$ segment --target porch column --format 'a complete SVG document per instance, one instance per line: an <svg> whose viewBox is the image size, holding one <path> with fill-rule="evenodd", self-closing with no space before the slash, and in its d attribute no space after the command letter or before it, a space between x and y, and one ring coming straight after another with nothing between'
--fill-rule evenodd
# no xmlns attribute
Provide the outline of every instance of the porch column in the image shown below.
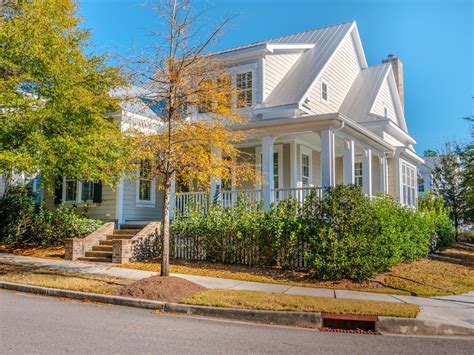
<svg viewBox="0 0 474 355"><path fill-rule="evenodd" d="M298 170L297 163L297 148L296 143L297 142L293 141L290 144L290 186L291 188L295 188L297 187L298 177L297 178L298 174L297 168Z"/></svg>
<svg viewBox="0 0 474 355"><path fill-rule="evenodd" d="M210 197L210 202L212 203L216 197L216 194L219 193L217 197L218 200L221 200L222 196L222 180L219 176L219 178L213 176L212 178L211 176L210 194L209 199ZM221 153L219 149L213 147L212 150L216 159L221 159Z"/></svg>
<svg viewBox="0 0 474 355"><path fill-rule="evenodd" d="M322 186L324 187L335 186L335 139L334 132L330 129L320 131L321 143L321 166Z"/></svg>
<svg viewBox="0 0 474 355"><path fill-rule="evenodd" d="M213 177L212 179L211 177L210 196L210 202L214 202L214 199L217 197L217 201L218 200L221 200L222 196L222 179ZM216 195L218 193L220 194L217 196Z"/></svg>
<svg viewBox="0 0 474 355"><path fill-rule="evenodd" d="M175 178L172 178L170 182L171 186L170 187L170 202L169 200L170 206L170 220L174 219L174 215L176 202L176 189Z"/></svg>
<svg viewBox="0 0 474 355"><path fill-rule="evenodd" d="M365 148L364 151L362 165L363 170L362 175L362 186L364 194L369 195L367 196L372 196L372 152L369 148Z"/></svg>
<svg viewBox="0 0 474 355"><path fill-rule="evenodd" d="M268 210L273 200L274 176L273 164L274 146L273 148L274 136L263 136L262 139L262 172L263 176L262 189L262 193L263 205L266 210Z"/></svg>
<svg viewBox="0 0 474 355"><path fill-rule="evenodd" d="M388 193L388 183L387 164L387 158L384 156L380 156L380 190L382 194L384 194Z"/></svg>
<svg viewBox="0 0 474 355"><path fill-rule="evenodd" d="M344 184L348 185L355 183L355 146L354 141L349 139L344 139L344 151L343 166Z"/></svg>
<svg viewBox="0 0 474 355"><path fill-rule="evenodd" d="M121 178L116 191L116 216L117 222L119 226L123 224L124 224L123 206L124 192L124 180L125 179Z"/></svg>

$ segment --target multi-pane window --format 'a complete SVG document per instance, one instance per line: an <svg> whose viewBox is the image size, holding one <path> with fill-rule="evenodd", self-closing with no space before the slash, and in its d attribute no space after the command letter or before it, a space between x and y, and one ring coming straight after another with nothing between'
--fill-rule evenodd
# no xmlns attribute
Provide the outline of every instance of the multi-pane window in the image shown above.
<svg viewBox="0 0 474 355"><path fill-rule="evenodd" d="M70 180L66 179L65 182L65 201L68 202L76 202L77 198L78 182L77 180Z"/></svg>
<svg viewBox="0 0 474 355"><path fill-rule="evenodd" d="M151 191L152 187L151 170L150 162L148 161L142 161L140 170L139 191L139 200L142 201L146 201L151 202Z"/></svg>
<svg viewBox="0 0 474 355"><path fill-rule="evenodd" d="M354 172L355 180L354 182L356 186L358 186L362 187L363 181L363 173L362 162L356 162L354 165Z"/></svg>
<svg viewBox="0 0 474 355"><path fill-rule="evenodd" d="M245 107L249 107L253 105L252 98L252 73L250 70L249 72L237 73L236 78L236 86L238 93L238 108Z"/></svg>
<svg viewBox="0 0 474 355"><path fill-rule="evenodd" d="M82 185L81 197L81 201L92 201L94 198L94 183L87 181L83 181L81 187Z"/></svg>
<svg viewBox="0 0 474 355"><path fill-rule="evenodd" d="M280 188L279 183L279 171L278 158L279 160L278 152L274 152L273 156L273 160L274 178L274 188L276 189Z"/></svg>
<svg viewBox="0 0 474 355"><path fill-rule="evenodd" d="M328 101L328 84L325 80L321 80L321 100L324 101Z"/></svg>
<svg viewBox="0 0 474 355"><path fill-rule="evenodd" d="M301 171L302 187L306 187L309 186L310 176L310 156L307 154L301 154Z"/></svg>
<svg viewBox="0 0 474 355"><path fill-rule="evenodd" d="M416 180L417 182L416 175L416 168L403 162L402 163L402 191L401 202L406 205L411 206L415 206L415 198Z"/></svg>

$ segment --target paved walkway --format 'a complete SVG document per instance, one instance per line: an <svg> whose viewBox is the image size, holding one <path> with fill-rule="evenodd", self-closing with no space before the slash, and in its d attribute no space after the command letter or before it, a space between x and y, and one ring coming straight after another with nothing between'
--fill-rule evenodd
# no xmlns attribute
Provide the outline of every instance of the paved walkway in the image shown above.
<svg viewBox="0 0 474 355"><path fill-rule="evenodd" d="M411 303L420 305L421 311L417 318L453 324L461 326L474 328L474 290L466 294L452 296L430 297L432 298L383 294L345 290L340 290L292 286L276 284L252 282L228 279L172 273L171 276L179 277L193 282L208 288L214 288L240 290L252 290L288 294L347 299ZM120 268L108 263L91 263L37 258L4 253L0 253L0 263L15 264L64 270L76 272L127 278L136 280L156 275L156 272Z"/></svg>

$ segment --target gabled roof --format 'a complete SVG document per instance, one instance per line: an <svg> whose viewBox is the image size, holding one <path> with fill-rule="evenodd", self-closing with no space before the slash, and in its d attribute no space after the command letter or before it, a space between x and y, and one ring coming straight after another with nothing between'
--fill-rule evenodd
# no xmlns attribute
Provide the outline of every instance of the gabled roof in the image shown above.
<svg viewBox="0 0 474 355"><path fill-rule="evenodd" d="M349 22L343 23L315 29L288 35L276 37L269 39L255 42L226 49L209 53L212 55L221 55L227 53L241 50L255 47L267 44L314 44L318 43L320 37L322 32L331 32L341 27L352 26L356 21L351 21Z"/></svg>
<svg viewBox="0 0 474 355"><path fill-rule="evenodd" d="M273 45L291 46L292 45L313 45L305 49L300 57L276 87L265 100L264 102L255 106L256 111L266 108L291 105L298 108L310 91L319 75L328 63L342 43L344 39L354 31L355 35L356 45L361 63L361 67L365 68L367 65L358 34L355 21L349 22L284 36L240 46L212 53L214 55L228 58L230 54L234 55L234 52L251 50L268 49Z"/></svg>
<svg viewBox="0 0 474 355"><path fill-rule="evenodd" d="M349 117L357 122L367 121L367 116L371 109L384 81L387 76L390 69L390 64L386 63L369 67L361 70L345 98L340 108L340 112L348 117Z"/></svg>
<svg viewBox="0 0 474 355"><path fill-rule="evenodd" d="M288 72L280 83L271 93L260 107L262 108L267 107L285 105L298 104L312 87L314 82L340 44L352 30L356 23L352 22L350 23L333 26L322 29L309 32L307 38L315 44L313 48L303 53L299 59Z"/></svg>
<svg viewBox="0 0 474 355"><path fill-rule="evenodd" d="M407 132L406 122L398 93L392 68L390 63L383 63L363 69L362 69L351 87L342 104L339 111L343 114L357 122L367 122L370 118L369 114L380 91L385 80L387 80L392 94L393 102L398 121L397 124L404 132ZM373 116L373 120L379 116Z"/></svg>

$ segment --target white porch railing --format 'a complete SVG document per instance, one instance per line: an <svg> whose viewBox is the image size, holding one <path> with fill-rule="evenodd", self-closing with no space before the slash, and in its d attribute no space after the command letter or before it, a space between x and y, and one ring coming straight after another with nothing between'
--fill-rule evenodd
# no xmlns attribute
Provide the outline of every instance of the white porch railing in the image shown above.
<svg viewBox="0 0 474 355"><path fill-rule="evenodd" d="M254 204L260 202L262 194L261 190L254 189L256 190L226 190L222 191L222 206L225 208L232 208L237 201L240 195L243 199L248 199L250 203Z"/></svg>
<svg viewBox="0 0 474 355"><path fill-rule="evenodd" d="M207 210L208 204L208 199L209 197L207 192L184 192L182 193L176 193L175 200L175 213L177 216L181 216L185 214L185 211L190 211L194 208L200 209L205 208L203 209Z"/></svg>
<svg viewBox="0 0 474 355"><path fill-rule="evenodd" d="M175 216L182 216L194 209L202 209L207 210L210 202L211 204L214 197L210 197L207 192L184 192L182 193L176 193L175 212ZM301 206L305 199L312 191L316 192L318 198L322 197L322 187L301 187L299 188L292 188L274 189L272 190L274 201L277 205L281 201L289 199L290 197L298 201ZM224 208L233 208L240 197L246 199L252 204L260 202L262 198L262 191L258 189L254 189L252 190L224 190L220 195L220 200Z"/></svg>
<svg viewBox="0 0 474 355"><path fill-rule="evenodd" d="M306 197L314 190L318 198L322 198L322 187L300 187L298 188L291 188L273 189L273 194L274 202L277 203L281 201L286 200L290 198L297 200L300 205L302 205Z"/></svg>

